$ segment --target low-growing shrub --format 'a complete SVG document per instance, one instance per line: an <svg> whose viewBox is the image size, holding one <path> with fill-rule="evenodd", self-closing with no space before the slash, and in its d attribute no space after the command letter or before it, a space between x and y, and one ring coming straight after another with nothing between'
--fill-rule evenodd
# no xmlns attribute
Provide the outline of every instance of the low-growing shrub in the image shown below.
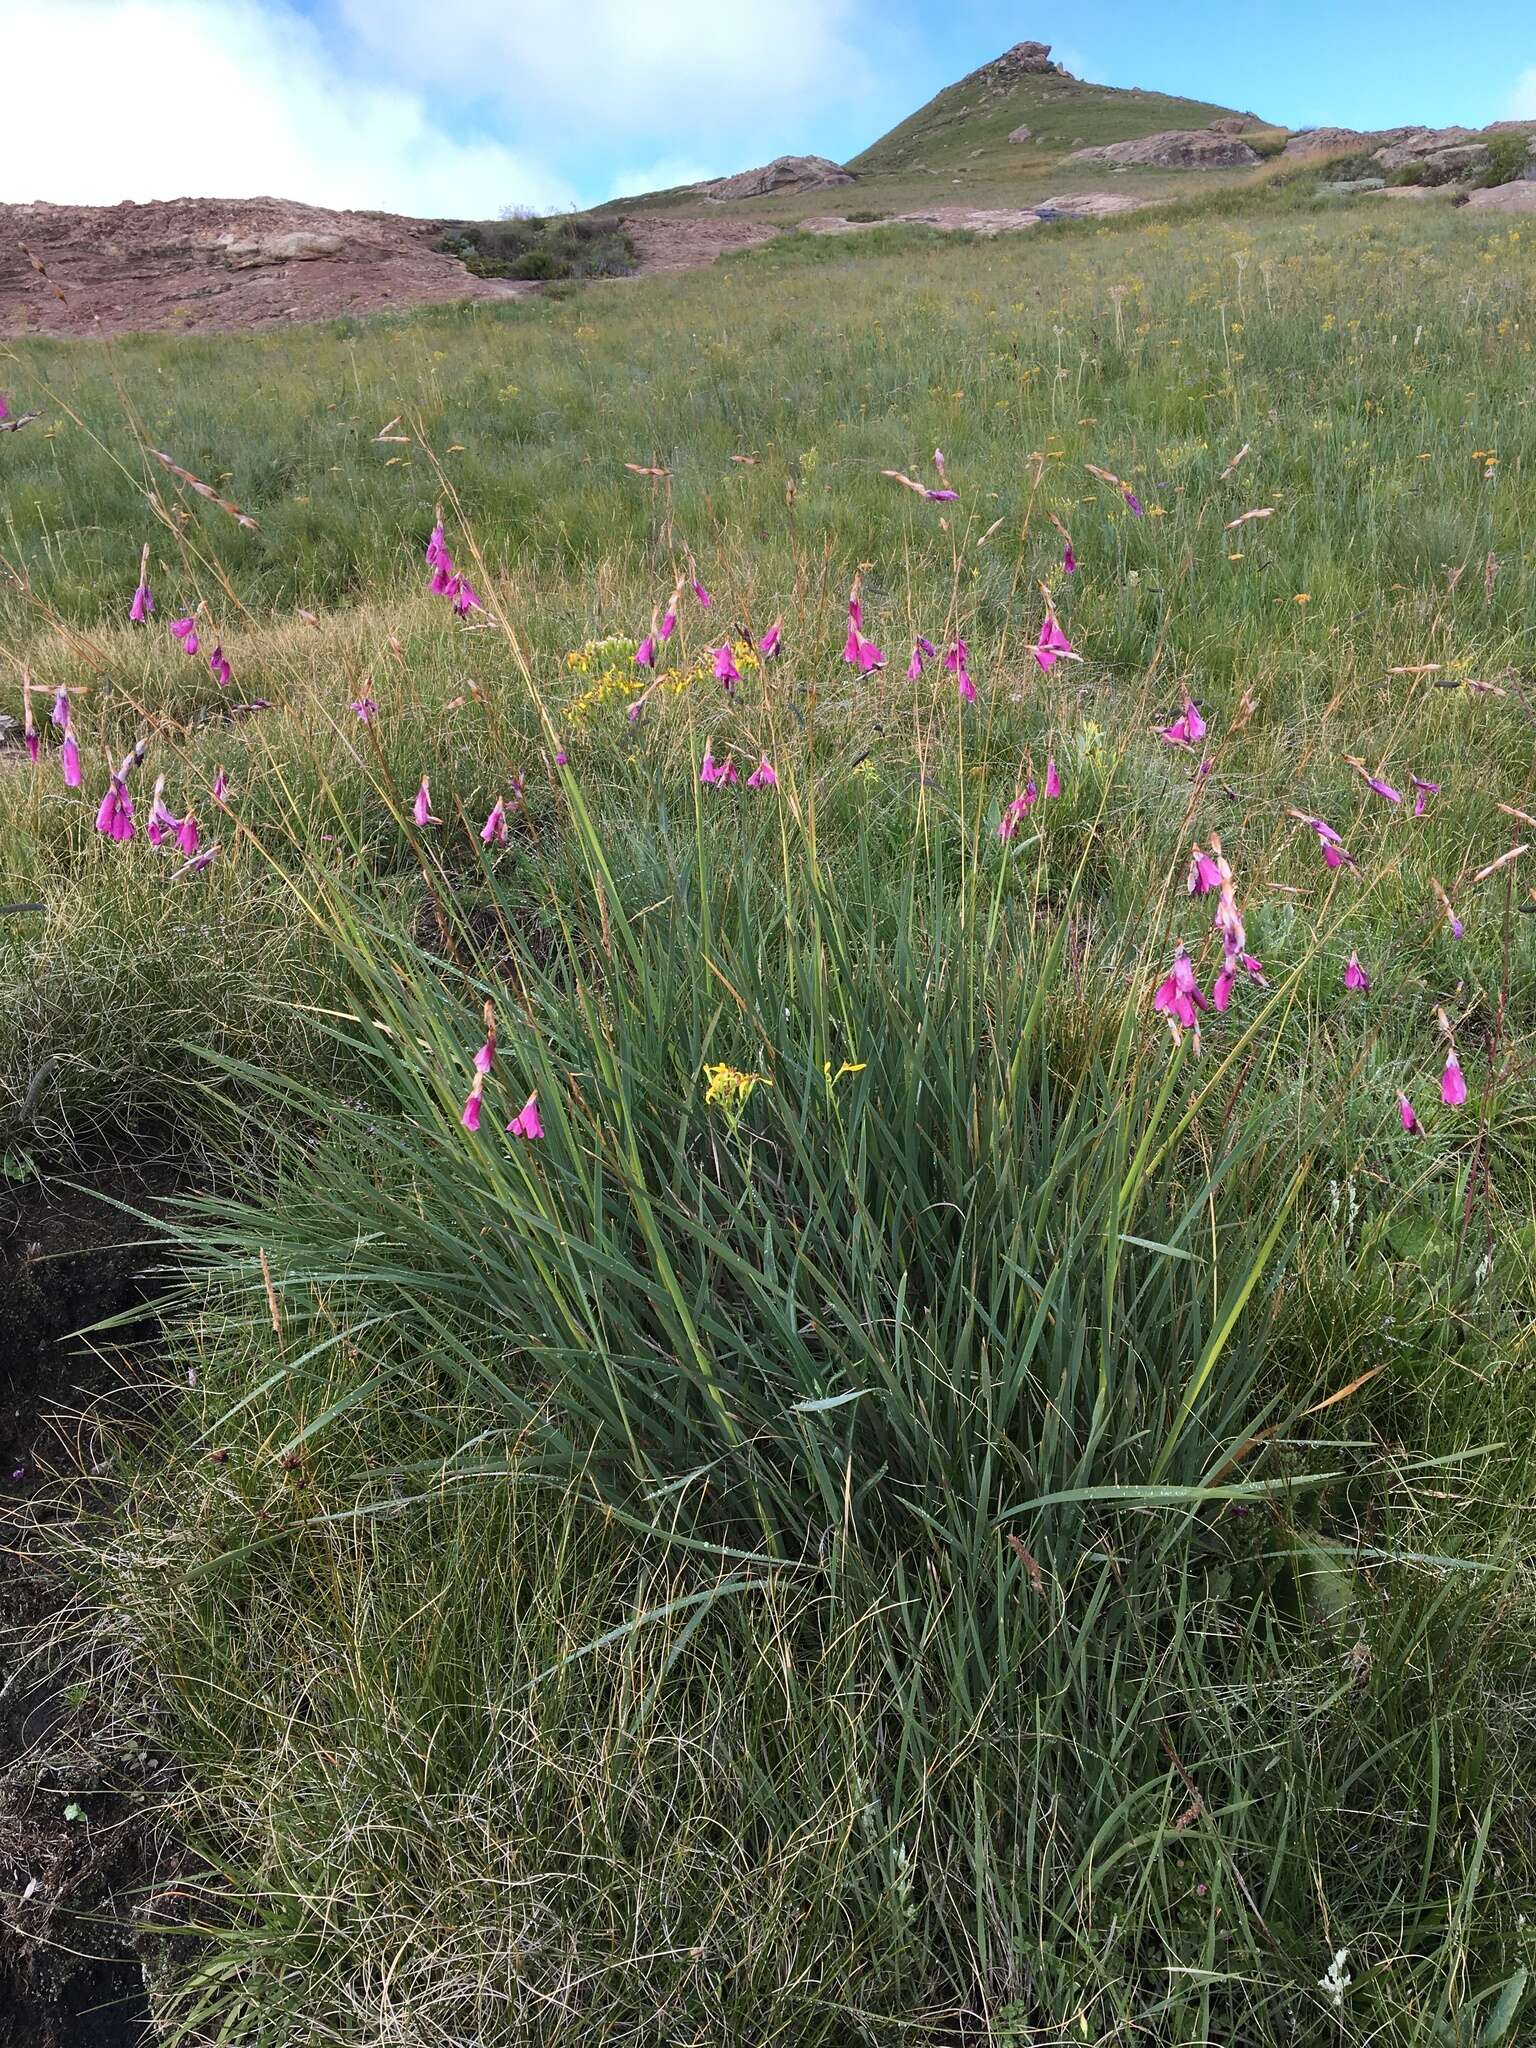
<svg viewBox="0 0 1536 2048"><path fill-rule="evenodd" d="M517 217L485 222L448 223L435 246L443 253L458 255L472 275L533 281L631 275L638 262L632 241L619 220L608 216L567 215L547 218Z"/></svg>
<svg viewBox="0 0 1536 2048"><path fill-rule="evenodd" d="M1536 162L1531 153L1530 136L1536 136L1536 121L1533 121L1530 135L1524 132L1494 135L1486 141L1491 156L1488 166L1470 180L1471 189L1483 189L1521 180L1530 172Z"/></svg>

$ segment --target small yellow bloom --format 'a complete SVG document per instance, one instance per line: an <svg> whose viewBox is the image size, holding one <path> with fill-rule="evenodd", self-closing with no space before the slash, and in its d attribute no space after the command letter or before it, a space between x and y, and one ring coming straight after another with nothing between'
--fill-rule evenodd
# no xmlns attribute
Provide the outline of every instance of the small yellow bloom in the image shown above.
<svg viewBox="0 0 1536 2048"><path fill-rule="evenodd" d="M862 1062L856 1063L843 1062L834 1075L831 1068L831 1062L827 1060L824 1064L824 1077L833 1085L847 1075L853 1075L866 1071L867 1063Z"/></svg>
<svg viewBox="0 0 1536 2048"><path fill-rule="evenodd" d="M767 1077L734 1069L724 1062L712 1065L706 1064L702 1069L707 1085L705 1100L707 1104L723 1107L732 1115L739 1115L757 1085L772 1086L772 1081Z"/></svg>
<svg viewBox="0 0 1536 2048"><path fill-rule="evenodd" d="M1299 605L1305 605L1311 602L1310 594L1303 592L1295 595L1294 601Z"/></svg>

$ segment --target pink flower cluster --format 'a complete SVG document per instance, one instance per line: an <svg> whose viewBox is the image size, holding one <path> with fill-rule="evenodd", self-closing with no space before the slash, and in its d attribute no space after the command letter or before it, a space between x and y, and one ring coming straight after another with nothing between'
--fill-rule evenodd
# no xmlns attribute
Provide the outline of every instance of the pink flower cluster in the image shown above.
<svg viewBox="0 0 1536 2048"><path fill-rule="evenodd" d="M182 855L184 865L177 870L176 878L204 869L219 851L217 841L204 848L195 814L191 809L178 818L165 802L165 775L156 778L145 823L145 836L154 849L171 846ZM109 775L108 787L99 804L95 819L95 830L110 841L123 845L138 835L135 807L129 784L130 775L140 765L147 750L147 741L142 738ZM74 760L72 781L68 749L73 745L65 704L65 776L72 786L79 786L78 757ZM215 800L222 800L222 794L215 784Z"/></svg>
<svg viewBox="0 0 1536 2048"><path fill-rule="evenodd" d="M487 1002L484 1013L485 1039L473 1058L474 1077L459 1119L464 1129L473 1134L480 1131L482 1104L486 1083L494 1067L497 1053L497 1032L493 1005ZM533 1091L505 1127L508 1134L524 1142L542 1140L546 1134L539 1117L537 1091Z"/></svg>
<svg viewBox="0 0 1536 2048"><path fill-rule="evenodd" d="M997 838L1008 842L1015 836L1020 825L1033 808L1040 794L1032 774L1028 777L1023 791L1004 806L997 828ZM1044 797L1052 800L1062 795L1062 782L1054 757L1048 759L1044 783Z"/></svg>
<svg viewBox="0 0 1536 2048"><path fill-rule="evenodd" d="M725 787L736 784L740 779L739 772L730 753L721 761L717 762L712 751L712 743L707 742L699 770L699 782L707 786ZM745 778L745 786L753 791L777 786L778 777L767 756L763 752L758 767Z"/></svg>
<svg viewBox="0 0 1536 2048"><path fill-rule="evenodd" d="M1213 982L1209 999L1202 993L1187 948L1179 945L1171 970L1155 991L1154 1007L1166 1016L1176 1044L1186 1029L1191 1032L1197 1053L1200 1045L1199 1012L1209 1010L1225 1013L1240 974L1262 987L1268 985L1261 963L1247 948L1246 928L1238 901L1234 875L1217 835L1211 834L1208 847L1194 844L1187 879L1188 892L1195 896L1216 895L1212 925L1222 942L1222 965Z"/></svg>
<svg viewBox="0 0 1536 2048"><path fill-rule="evenodd" d="M468 579L458 573L446 544L443 523L439 518L435 523L425 550L425 561L430 570L429 588L433 594L448 597L452 602L454 611L461 617L484 608Z"/></svg>

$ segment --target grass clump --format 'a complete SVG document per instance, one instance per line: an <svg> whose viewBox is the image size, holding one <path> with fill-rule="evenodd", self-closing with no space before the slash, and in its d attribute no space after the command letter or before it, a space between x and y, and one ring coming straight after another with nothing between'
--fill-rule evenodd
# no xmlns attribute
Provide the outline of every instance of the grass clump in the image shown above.
<svg viewBox="0 0 1536 2048"><path fill-rule="evenodd" d="M1533 1170L1527 886L1501 802L1529 812L1530 489L1511 430L1530 383L1530 251L1469 221L1311 213L1301 182L1156 221L960 247L891 236L772 245L707 278L334 333L23 354L53 435L7 437L18 483L0 616L14 684L72 688L89 779L64 787L53 734L4 766L6 892L47 907L0 924L8 1148L67 1169L122 1134L111 1084L198 1143L217 1184L166 1228L164 1338L142 1424L118 1426L33 1532L78 1589L61 1622L123 1725L176 1763L159 1811L184 1873L157 1908L186 1938L154 1993L169 2039L449 2042L976 2042L1513 2043L1527 2024L1532 1884L1528 1338ZM222 851L200 876L93 831L104 776L140 736L177 812L194 802ZM1151 1000L1181 943L1204 990L1223 956L1189 862L1217 833L1259 967L1175 1046ZM195 611L235 666L231 690L124 613L147 526L161 618ZM234 530L141 463L125 403L256 517ZM482 609L419 588L437 516ZM841 660L852 579L882 667ZM934 475L939 446L960 496L928 504L879 472ZM1078 662L1037 663L1043 585ZM1441 1010L1469 1099L1441 1101ZM945 657L964 641L978 697L963 705ZM1158 736L1197 702L1199 746ZM1316 816L1353 856L1325 865Z"/></svg>
<svg viewBox="0 0 1536 2048"><path fill-rule="evenodd" d="M382 1996L414 2039L536 2039L561 2022L668 2041L768 2024L795 2041L932 2039L960 2024L1151 2034L1290 2039L1298 2003L1326 2028L1318 1979L1332 1944L1357 1957L1353 2010L1383 2039L1414 2040L1419 2013L1500 1983L1516 1898L1491 1870L1448 1924L1434 1903L1464 1872L1459 1809L1507 1812L1519 1768L1493 1703L1520 1668L1508 1568L1436 1483L1464 1490L1495 1454L1474 1428L1433 1455L1393 1448L1390 1415L1446 1397L1431 1345L1388 1395L1329 1403L1396 1323L1457 1313L1468 1283L1447 1270L1420 1304L1364 1289L1353 1268L1417 1210L1382 1169L1408 1142L1381 1129L1339 1142L1340 1101L1297 1109L1283 1084L1230 1095L1256 1054L1275 1073L1284 990L1199 1078L1148 1055L1117 947L1076 922L1071 854L1059 914L1043 920L1044 851L1015 871L914 790L911 837L932 850L891 895L882 820L852 826L840 890L806 854L807 817L736 818L613 864L574 804L562 863L546 871L554 951L524 941L527 871L502 895L504 945L451 996L437 960L379 935L369 906L334 895L356 1006L339 1024L357 1104L274 1080L272 1101L306 1136L256 1198L199 1205L183 1245L203 1279L182 1341L200 1379L192 1428L221 1464L146 1474L131 1494L138 1543L161 1558L173 1519L180 1561L149 1590L129 1565L121 1592L170 1693L195 1780L182 1824L217 1833L225 1913L214 2006L231 2030L274 2024L301 1980L308 2018L353 2039ZM479 1138L457 1124L477 1000L512 987ZM1318 1167L1365 1198L1353 1260L1340 1261ZM498 1134L533 1087L547 1134L537 1147ZM372 1589L336 1636L337 1579ZM1456 1787L1430 1791L1437 1754L1466 1756ZM326 1760L342 1727L354 1762L344 1782ZM239 1709L207 1699L211 1658ZM258 1806L232 1847L223 1813ZM404 1975L379 1977L410 1929ZM350 1902L342 1930L315 1891Z"/></svg>

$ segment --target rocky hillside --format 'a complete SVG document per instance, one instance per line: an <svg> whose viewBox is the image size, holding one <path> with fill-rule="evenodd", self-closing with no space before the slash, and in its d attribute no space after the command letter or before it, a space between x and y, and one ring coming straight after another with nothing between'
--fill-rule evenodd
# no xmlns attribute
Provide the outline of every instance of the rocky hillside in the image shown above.
<svg viewBox="0 0 1536 2048"><path fill-rule="evenodd" d="M503 300L535 292L540 286L466 268L463 224L369 212L340 212L262 196L246 200L194 198L106 207L0 204L0 335L118 333L128 331L232 331L316 321L466 299ZM699 267L774 230L713 211L707 218L637 221L628 237L640 272Z"/></svg>
<svg viewBox="0 0 1536 2048"><path fill-rule="evenodd" d="M107 207L0 205L0 332L65 334L136 329L235 330L472 297L503 298L512 287L469 275L459 260L434 250L444 224L379 213L341 212L263 196L242 201L195 198Z"/></svg>
<svg viewBox="0 0 1536 2048"><path fill-rule="evenodd" d="M1265 174L1265 163L1318 172L1319 187L1344 195L1434 189L1483 209L1536 211L1536 120L1495 122L1488 128L1287 131L1251 114L1157 93L1078 81L1052 60L1048 44L1023 41L940 93L844 166L818 156L794 156L688 187L608 203L601 211L639 273L692 268L794 226L837 235L888 222L1001 234L1065 217L1100 217ZM525 279L574 273L488 260L490 242L514 232L509 226L327 210L280 199L189 199L98 208L0 204L0 334L247 329L461 299L501 299L539 289ZM547 225L550 234L592 229L586 219Z"/></svg>
<svg viewBox="0 0 1536 2048"><path fill-rule="evenodd" d="M863 175L919 172L981 175L997 157L1017 164L1022 150L1060 160L1077 150L1116 144L1166 131L1205 131L1222 124L1277 149L1285 134L1252 115L1212 104L1147 91L1101 86L1076 79L1051 60L1049 45L1025 41L945 89L850 162L849 168Z"/></svg>

